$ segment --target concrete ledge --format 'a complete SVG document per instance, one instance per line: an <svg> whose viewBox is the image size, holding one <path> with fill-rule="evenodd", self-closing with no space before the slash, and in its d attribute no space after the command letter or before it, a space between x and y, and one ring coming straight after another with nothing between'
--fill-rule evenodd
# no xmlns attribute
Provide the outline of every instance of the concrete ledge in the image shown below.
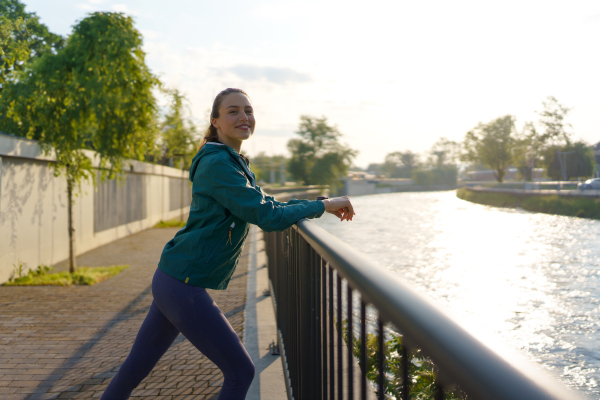
<svg viewBox="0 0 600 400"><path fill-rule="evenodd" d="M248 268L246 304L244 320L244 344L255 365L256 373L254 380L246 397L247 400L279 400L287 398L283 369L280 355L272 355L269 346L272 342L278 343L278 335L272 299L271 295L265 295L265 291L269 291L269 283L262 231L255 226L251 226L249 239L250 251Z"/></svg>

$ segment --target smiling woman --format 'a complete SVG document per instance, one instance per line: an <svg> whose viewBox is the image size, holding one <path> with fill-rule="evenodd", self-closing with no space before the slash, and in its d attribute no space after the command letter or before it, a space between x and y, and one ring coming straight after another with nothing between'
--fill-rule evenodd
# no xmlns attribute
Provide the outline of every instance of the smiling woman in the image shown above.
<svg viewBox="0 0 600 400"><path fill-rule="evenodd" d="M348 222L355 215L348 197L313 201L305 200L292 200L286 203L279 202L262 192L246 158L240 154L242 143L253 135L255 124L252 102L243 90L230 88L219 93L213 103L210 126L207 131L201 147L191 163L190 176L193 198L187 223L165 246L152 283L153 303L133 345L131 352L107 388L102 399L111 400L126 399L151 370L180 332L200 351L222 370L225 379L218 399L244 399L254 376L254 365L237 335L206 289L226 290L238 262L251 224L257 225L265 231L282 231L304 218L319 218L325 210Z"/></svg>

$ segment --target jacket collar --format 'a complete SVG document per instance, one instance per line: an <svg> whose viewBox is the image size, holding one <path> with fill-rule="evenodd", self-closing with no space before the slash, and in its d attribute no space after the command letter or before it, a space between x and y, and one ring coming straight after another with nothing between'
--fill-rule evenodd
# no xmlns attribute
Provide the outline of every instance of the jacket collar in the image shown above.
<svg viewBox="0 0 600 400"><path fill-rule="evenodd" d="M254 174L251 172L245 162L236 150L222 143L218 142L207 142L205 145L209 144L219 146L219 148L222 148L228 152L232 157L242 168L245 174L253 187L257 186L256 185Z"/></svg>

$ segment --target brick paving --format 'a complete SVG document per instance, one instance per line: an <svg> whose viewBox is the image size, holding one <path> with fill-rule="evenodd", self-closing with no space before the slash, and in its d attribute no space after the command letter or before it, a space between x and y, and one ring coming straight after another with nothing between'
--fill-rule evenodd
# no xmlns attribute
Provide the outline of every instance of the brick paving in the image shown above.
<svg viewBox="0 0 600 400"><path fill-rule="evenodd" d="M96 266L122 264L131 264L130 268L115 277L94 286L48 287L0 287L0 398L4 400L55 399L98 399L126 357L152 301L150 284L163 246L175 233L177 229L149 229L78 256L79 266ZM216 399L223 379L220 370L180 335L151 373L133 393L131 399L193 400ZM236 272L226 291L209 291L238 334L242 336L246 288L246 276L249 246L246 246Z"/></svg>

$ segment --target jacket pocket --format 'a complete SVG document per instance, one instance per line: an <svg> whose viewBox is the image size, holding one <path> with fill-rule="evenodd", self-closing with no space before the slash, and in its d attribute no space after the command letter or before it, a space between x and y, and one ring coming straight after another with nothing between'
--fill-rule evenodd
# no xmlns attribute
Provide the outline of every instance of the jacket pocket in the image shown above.
<svg viewBox="0 0 600 400"><path fill-rule="evenodd" d="M217 244L209 255L205 262L208 263L212 261L217 253L217 251L221 251L221 252L227 248L227 246L232 246L233 249L232 234L233 230L235 227L235 222L232 222L226 234Z"/></svg>

